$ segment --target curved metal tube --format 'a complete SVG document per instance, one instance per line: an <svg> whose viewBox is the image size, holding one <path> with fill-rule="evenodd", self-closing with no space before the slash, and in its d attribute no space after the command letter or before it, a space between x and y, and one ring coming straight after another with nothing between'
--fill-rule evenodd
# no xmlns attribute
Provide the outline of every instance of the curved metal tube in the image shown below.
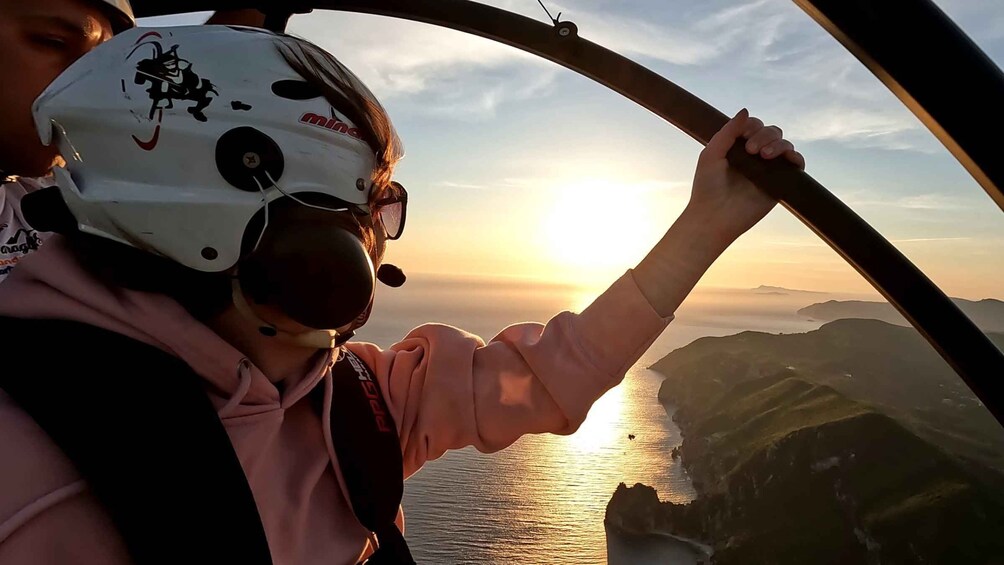
<svg viewBox="0 0 1004 565"><path fill-rule="evenodd" d="M729 154L730 163L779 201L846 260L910 321L947 361L1000 422L1004 422L1004 400L998 391L998 381L1004 373L1004 355L927 277L880 234L810 176L785 163L749 156L738 143ZM368 13L417 21L458 30L501 42L553 61L602 84L645 107L705 145L729 118L687 91L651 71L607 49L573 35L562 37L552 26L496 8L464 0L309 0L297 3L229 0L186 0L159 3L135 1L139 16L205 10L208 4L217 9L276 5L276 12L306 11L312 8Z"/></svg>
<svg viewBox="0 0 1004 565"><path fill-rule="evenodd" d="M1004 165L1000 143L989 142L992 132L1004 131L1004 113L997 111L1004 97L1004 72L930 0L793 0L874 73L939 139L981 185L1002 210L1004 210Z"/></svg>

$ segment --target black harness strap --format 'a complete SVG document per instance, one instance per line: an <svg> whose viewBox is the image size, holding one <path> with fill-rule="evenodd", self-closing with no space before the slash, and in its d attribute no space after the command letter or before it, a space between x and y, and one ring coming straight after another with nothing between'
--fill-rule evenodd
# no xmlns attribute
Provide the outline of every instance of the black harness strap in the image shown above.
<svg viewBox="0 0 1004 565"><path fill-rule="evenodd" d="M30 369L0 371L0 387L28 412L72 460L113 519L137 565L162 565L192 562L272 565L267 539L249 485L226 432L206 394L203 380L179 359L160 350L118 334L77 322L0 318L0 341L30 363ZM403 461L396 427L370 368L345 349L333 367L332 437L354 512L362 525L376 534L380 549L366 562L370 565L412 565L414 561L395 520L403 495ZM312 396L318 408L323 404L323 392Z"/></svg>
<svg viewBox="0 0 1004 565"><path fill-rule="evenodd" d="M332 437L342 476L345 481L354 513L361 524L377 536L380 549L367 561L368 565L411 565L415 563L402 534L395 522L403 495L403 460L397 428L374 376L368 366L347 349L343 348L332 369L333 395L332 408L330 413ZM323 402L323 395L314 395L315 404Z"/></svg>
<svg viewBox="0 0 1004 565"><path fill-rule="evenodd" d="M17 352L25 364L0 371L0 387L30 414L71 459L110 514L137 565L153 565L197 562L272 565L271 555L253 496L226 432L204 390L203 381L182 361L153 347L108 331L75 322L0 318L0 337L5 347Z"/></svg>

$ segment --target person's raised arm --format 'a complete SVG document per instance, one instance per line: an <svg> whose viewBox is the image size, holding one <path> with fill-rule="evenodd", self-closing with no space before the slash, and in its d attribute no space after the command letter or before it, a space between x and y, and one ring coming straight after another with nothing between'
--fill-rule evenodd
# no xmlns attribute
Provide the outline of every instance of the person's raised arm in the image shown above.
<svg viewBox="0 0 1004 565"><path fill-rule="evenodd" d="M743 109L716 134L701 153L695 175L691 199L685 210L664 236L633 271L636 284L659 314L665 316L672 315L711 265L732 242L758 222L773 208L776 202L729 165L726 154L738 138L747 138L746 151L770 159L782 156L804 169L804 160L789 141L782 138L782 131L775 126L767 126Z"/></svg>
<svg viewBox="0 0 1004 565"><path fill-rule="evenodd" d="M350 342L347 346L373 369L399 430L407 475L449 450L472 446L487 452L505 448L524 434L548 432L568 435L578 429L596 399L618 383L668 325L674 312L710 265L730 243L764 217L776 203L729 166L724 156L738 138L748 137L748 151L773 158L781 154L802 167L802 160L776 127L766 127L743 111L715 136L699 160L689 207L635 270L624 274L580 313L561 312L544 324L529 322L512 324L486 343L481 338L443 324L426 324L412 330L403 340L383 351L374 345Z"/></svg>

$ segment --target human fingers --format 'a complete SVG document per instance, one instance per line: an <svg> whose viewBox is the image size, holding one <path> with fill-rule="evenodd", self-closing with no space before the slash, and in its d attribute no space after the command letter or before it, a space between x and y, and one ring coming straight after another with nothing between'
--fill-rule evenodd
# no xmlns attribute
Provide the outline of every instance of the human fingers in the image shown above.
<svg viewBox="0 0 1004 565"><path fill-rule="evenodd" d="M783 134L781 129L776 126L767 126L761 128L753 133L747 138L746 149L748 153L755 154L761 151L761 149L774 142L783 139Z"/></svg>
<svg viewBox="0 0 1004 565"><path fill-rule="evenodd" d="M743 108L713 136L701 154L699 161L706 161L720 159L724 159L736 140L740 138L746 130L747 122L749 115L747 108Z"/></svg>
<svg viewBox="0 0 1004 565"><path fill-rule="evenodd" d="M804 170L805 166L805 161L803 156L795 150L794 145L789 141L785 139L777 139L761 147L759 151L759 155L766 159L772 159L783 155L786 159Z"/></svg>
<svg viewBox="0 0 1004 565"><path fill-rule="evenodd" d="M770 142L760 148L759 153L761 156L767 159L772 159L788 151L794 151L794 146L790 141L783 139L779 139Z"/></svg>
<svg viewBox="0 0 1004 565"><path fill-rule="evenodd" d="M750 116L746 123L743 134L744 138L748 139L757 132L764 128L764 124L762 120L754 116Z"/></svg>

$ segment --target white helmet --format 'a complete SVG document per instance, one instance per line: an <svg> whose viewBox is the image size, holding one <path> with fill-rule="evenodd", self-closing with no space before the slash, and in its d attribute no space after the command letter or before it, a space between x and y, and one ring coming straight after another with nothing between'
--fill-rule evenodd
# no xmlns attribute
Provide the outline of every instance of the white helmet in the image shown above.
<svg viewBox="0 0 1004 565"><path fill-rule="evenodd" d="M135 27L136 23L133 11L129 0L97 0L101 7L109 17L112 25L115 32L118 33L130 28Z"/></svg>
<svg viewBox="0 0 1004 565"><path fill-rule="evenodd" d="M34 104L36 126L44 144L57 143L68 164L53 171L62 195L80 230L158 254L201 272L224 272L240 260L244 229L265 203L292 193L322 193L349 205L368 206L376 158L374 152L351 122L318 94L302 95L304 80L283 58L279 46L294 39L262 31L218 25L128 30L81 58L50 85Z"/></svg>

